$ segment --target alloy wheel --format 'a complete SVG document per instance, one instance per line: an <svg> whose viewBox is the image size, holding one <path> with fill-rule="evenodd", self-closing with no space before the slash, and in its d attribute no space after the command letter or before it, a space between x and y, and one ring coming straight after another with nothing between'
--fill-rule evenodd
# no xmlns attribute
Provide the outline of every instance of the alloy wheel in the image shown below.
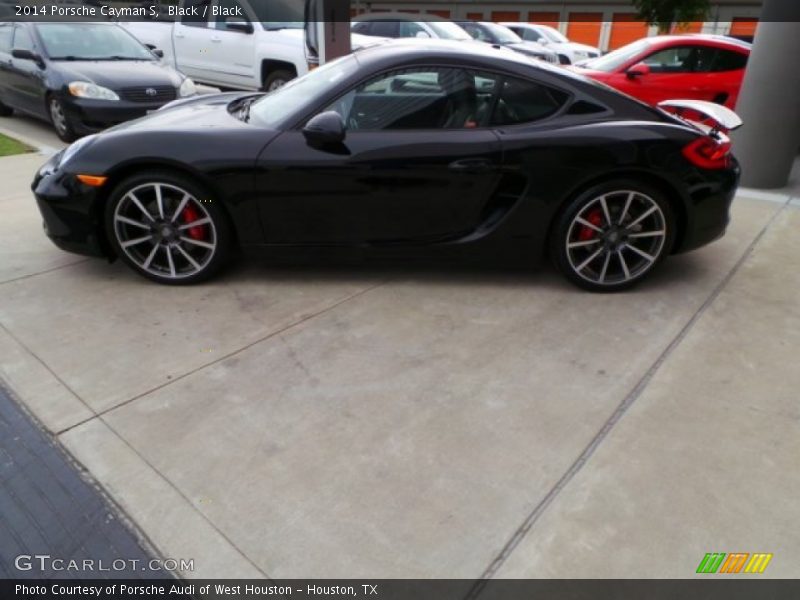
<svg viewBox="0 0 800 600"><path fill-rule="evenodd" d="M587 202L575 216L570 224L566 238L566 256L570 267L580 278L598 286L620 286L640 278L656 264L662 253L667 237L666 218L660 206L653 198L639 191L622 190L605 193Z"/></svg>
<svg viewBox="0 0 800 600"><path fill-rule="evenodd" d="M159 182L150 182L135 187L126 192L117 204L113 214L113 230L120 247L131 261L141 270L162 279L175 280L191 277L203 271L213 259L217 250L218 240L217 231L213 220L201 201L189 192L175 185Z"/></svg>
<svg viewBox="0 0 800 600"><path fill-rule="evenodd" d="M54 98L50 100L49 106L51 118L53 124L60 136L64 136L68 134L69 128L66 116L59 100Z"/></svg>

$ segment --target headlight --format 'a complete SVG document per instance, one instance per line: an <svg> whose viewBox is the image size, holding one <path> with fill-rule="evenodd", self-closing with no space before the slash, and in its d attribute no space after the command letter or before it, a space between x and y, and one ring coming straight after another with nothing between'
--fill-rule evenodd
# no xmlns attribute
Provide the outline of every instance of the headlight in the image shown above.
<svg viewBox="0 0 800 600"><path fill-rule="evenodd" d="M589 54L587 51L584 51L578 50L574 52L574 56L578 59L588 58Z"/></svg>
<svg viewBox="0 0 800 600"><path fill-rule="evenodd" d="M194 83L191 79L187 77L182 83L179 89L178 93L179 97L186 97L195 95L197 92L196 87Z"/></svg>
<svg viewBox="0 0 800 600"><path fill-rule="evenodd" d="M77 97L84 98L101 100L118 101L119 97L115 92L107 88L96 85L92 83L76 81L69 84L68 87L70 94Z"/></svg>
<svg viewBox="0 0 800 600"><path fill-rule="evenodd" d="M70 159L76 155L79 150L89 142L96 137L96 133L79 139L63 150L57 163L57 167L60 167L66 164Z"/></svg>

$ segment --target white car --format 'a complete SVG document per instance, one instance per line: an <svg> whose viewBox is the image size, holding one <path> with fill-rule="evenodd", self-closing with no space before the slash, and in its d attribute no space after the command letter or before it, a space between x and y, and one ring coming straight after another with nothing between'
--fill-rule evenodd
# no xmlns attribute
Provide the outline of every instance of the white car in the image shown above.
<svg viewBox="0 0 800 600"><path fill-rule="evenodd" d="M519 22L504 22L500 24L509 28L524 40L537 42L553 50L558 54L561 64L569 65L580 61L599 57L602 53L598 48L573 42L554 28L545 25Z"/></svg>
<svg viewBox="0 0 800 600"><path fill-rule="evenodd" d="M426 15L388 12L361 15L352 20L352 32L356 34L389 38L421 38L446 39L464 41L472 41L472 37L462 28L454 22L432 15Z"/></svg>

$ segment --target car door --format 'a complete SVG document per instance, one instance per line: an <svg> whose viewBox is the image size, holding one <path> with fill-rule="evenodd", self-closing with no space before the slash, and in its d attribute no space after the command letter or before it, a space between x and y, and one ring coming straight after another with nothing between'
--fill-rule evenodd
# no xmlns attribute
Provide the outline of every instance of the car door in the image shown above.
<svg viewBox="0 0 800 600"><path fill-rule="evenodd" d="M696 68L697 77L702 77L703 99L723 104L731 109L735 108L748 59L748 53L725 48L714 48L709 46L704 48L700 55Z"/></svg>
<svg viewBox="0 0 800 600"><path fill-rule="evenodd" d="M187 14L173 24L173 43L176 63L178 70L190 77L207 83L220 84L215 79L212 66L211 38L215 33L210 29L211 9L212 0L185 0L182 6L187 10L194 9L197 14Z"/></svg>
<svg viewBox="0 0 800 600"><path fill-rule="evenodd" d="M14 24L9 22L0 22L0 101L8 106L12 105L10 94L11 68L12 60L11 55L13 32Z"/></svg>
<svg viewBox="0 0 800 600"><path fill-rule="evenodd" d="M649 67L650 73L630 78L625 72L617 74L618 84L611 84L623 91L652 104L671 99L707 99L702 76L698 77L694 71L699 59L699 47L694 45L678 45L656 50L639 60Z"/></svg>
<svg viewBox="0 0 800 600"><path fill-rule="evenodd" d="M214 80L221 85L239 88L253 88L255 68L255 27L260 25L255 24L244 6L237 0L216 0L215 4L218 14L213 19L208 48L208 66L214 70Z"/></svg>
<svg viewBox="0 0 800 600"><path fill-rule="evenodd" d="M419 67L385 73L350 90L321 112L336 110L347 125L346 139L340 144L317 148L309 144L300 130L285 131L259 156L256 185L266 242L271 243L347 244L372 243L421 243L444 240L468 234L480 224L487 202L498 181L502 158L498 136L489 128L481 127L481 103L488 107L489 98L475 89L475 78L459 68Z"/></svg>
<svg viewBox="0 0 800 600"><path fill-rule="evenodd" d="M9 93L10 105L31 114L42 116L46 114L45 96L46 92L45 75L45 69L33 60L12 58L9 69ZM12 43L12 49L27 50L41 55L41 51L35 44L30 25L17 23L14 28Z"/></svg>

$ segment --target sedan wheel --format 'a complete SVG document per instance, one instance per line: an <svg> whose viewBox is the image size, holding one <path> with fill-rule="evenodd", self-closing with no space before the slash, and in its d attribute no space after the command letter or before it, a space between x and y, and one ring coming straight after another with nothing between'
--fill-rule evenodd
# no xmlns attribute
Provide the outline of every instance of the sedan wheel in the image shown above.
<svg viewBox="0 0 800 600"><path fill-rule="evenodd" d="M605 186L579 198L563 216L557 227L553 251L559 268L570 280L584 288L596 291L613 291L627 288L644 278L664 257L671 247L674 235L672 212L668 203L654 190L647 190L637 185L621 189L616 186Z"/></svg>
<svg viewBox="0 0 800 600"><path fill-rule="evenodd" d="M114 246L120 256L139 273L158 282L172 284L192 283L206 278L219 268L227 253L229 235L225 216L207 195L200 193L181 178L166 177L153 180L123 184L113 196L107 211L107 226Z"/></svg>
<svg viewBox="0 0 800 600"><path fill-rule="evenodd" d="M72 127L68 117L60 101L56 98L50 98L48 104L51 121L59 138L63 141L70 142L74 141L77 137Z"/></svg>

